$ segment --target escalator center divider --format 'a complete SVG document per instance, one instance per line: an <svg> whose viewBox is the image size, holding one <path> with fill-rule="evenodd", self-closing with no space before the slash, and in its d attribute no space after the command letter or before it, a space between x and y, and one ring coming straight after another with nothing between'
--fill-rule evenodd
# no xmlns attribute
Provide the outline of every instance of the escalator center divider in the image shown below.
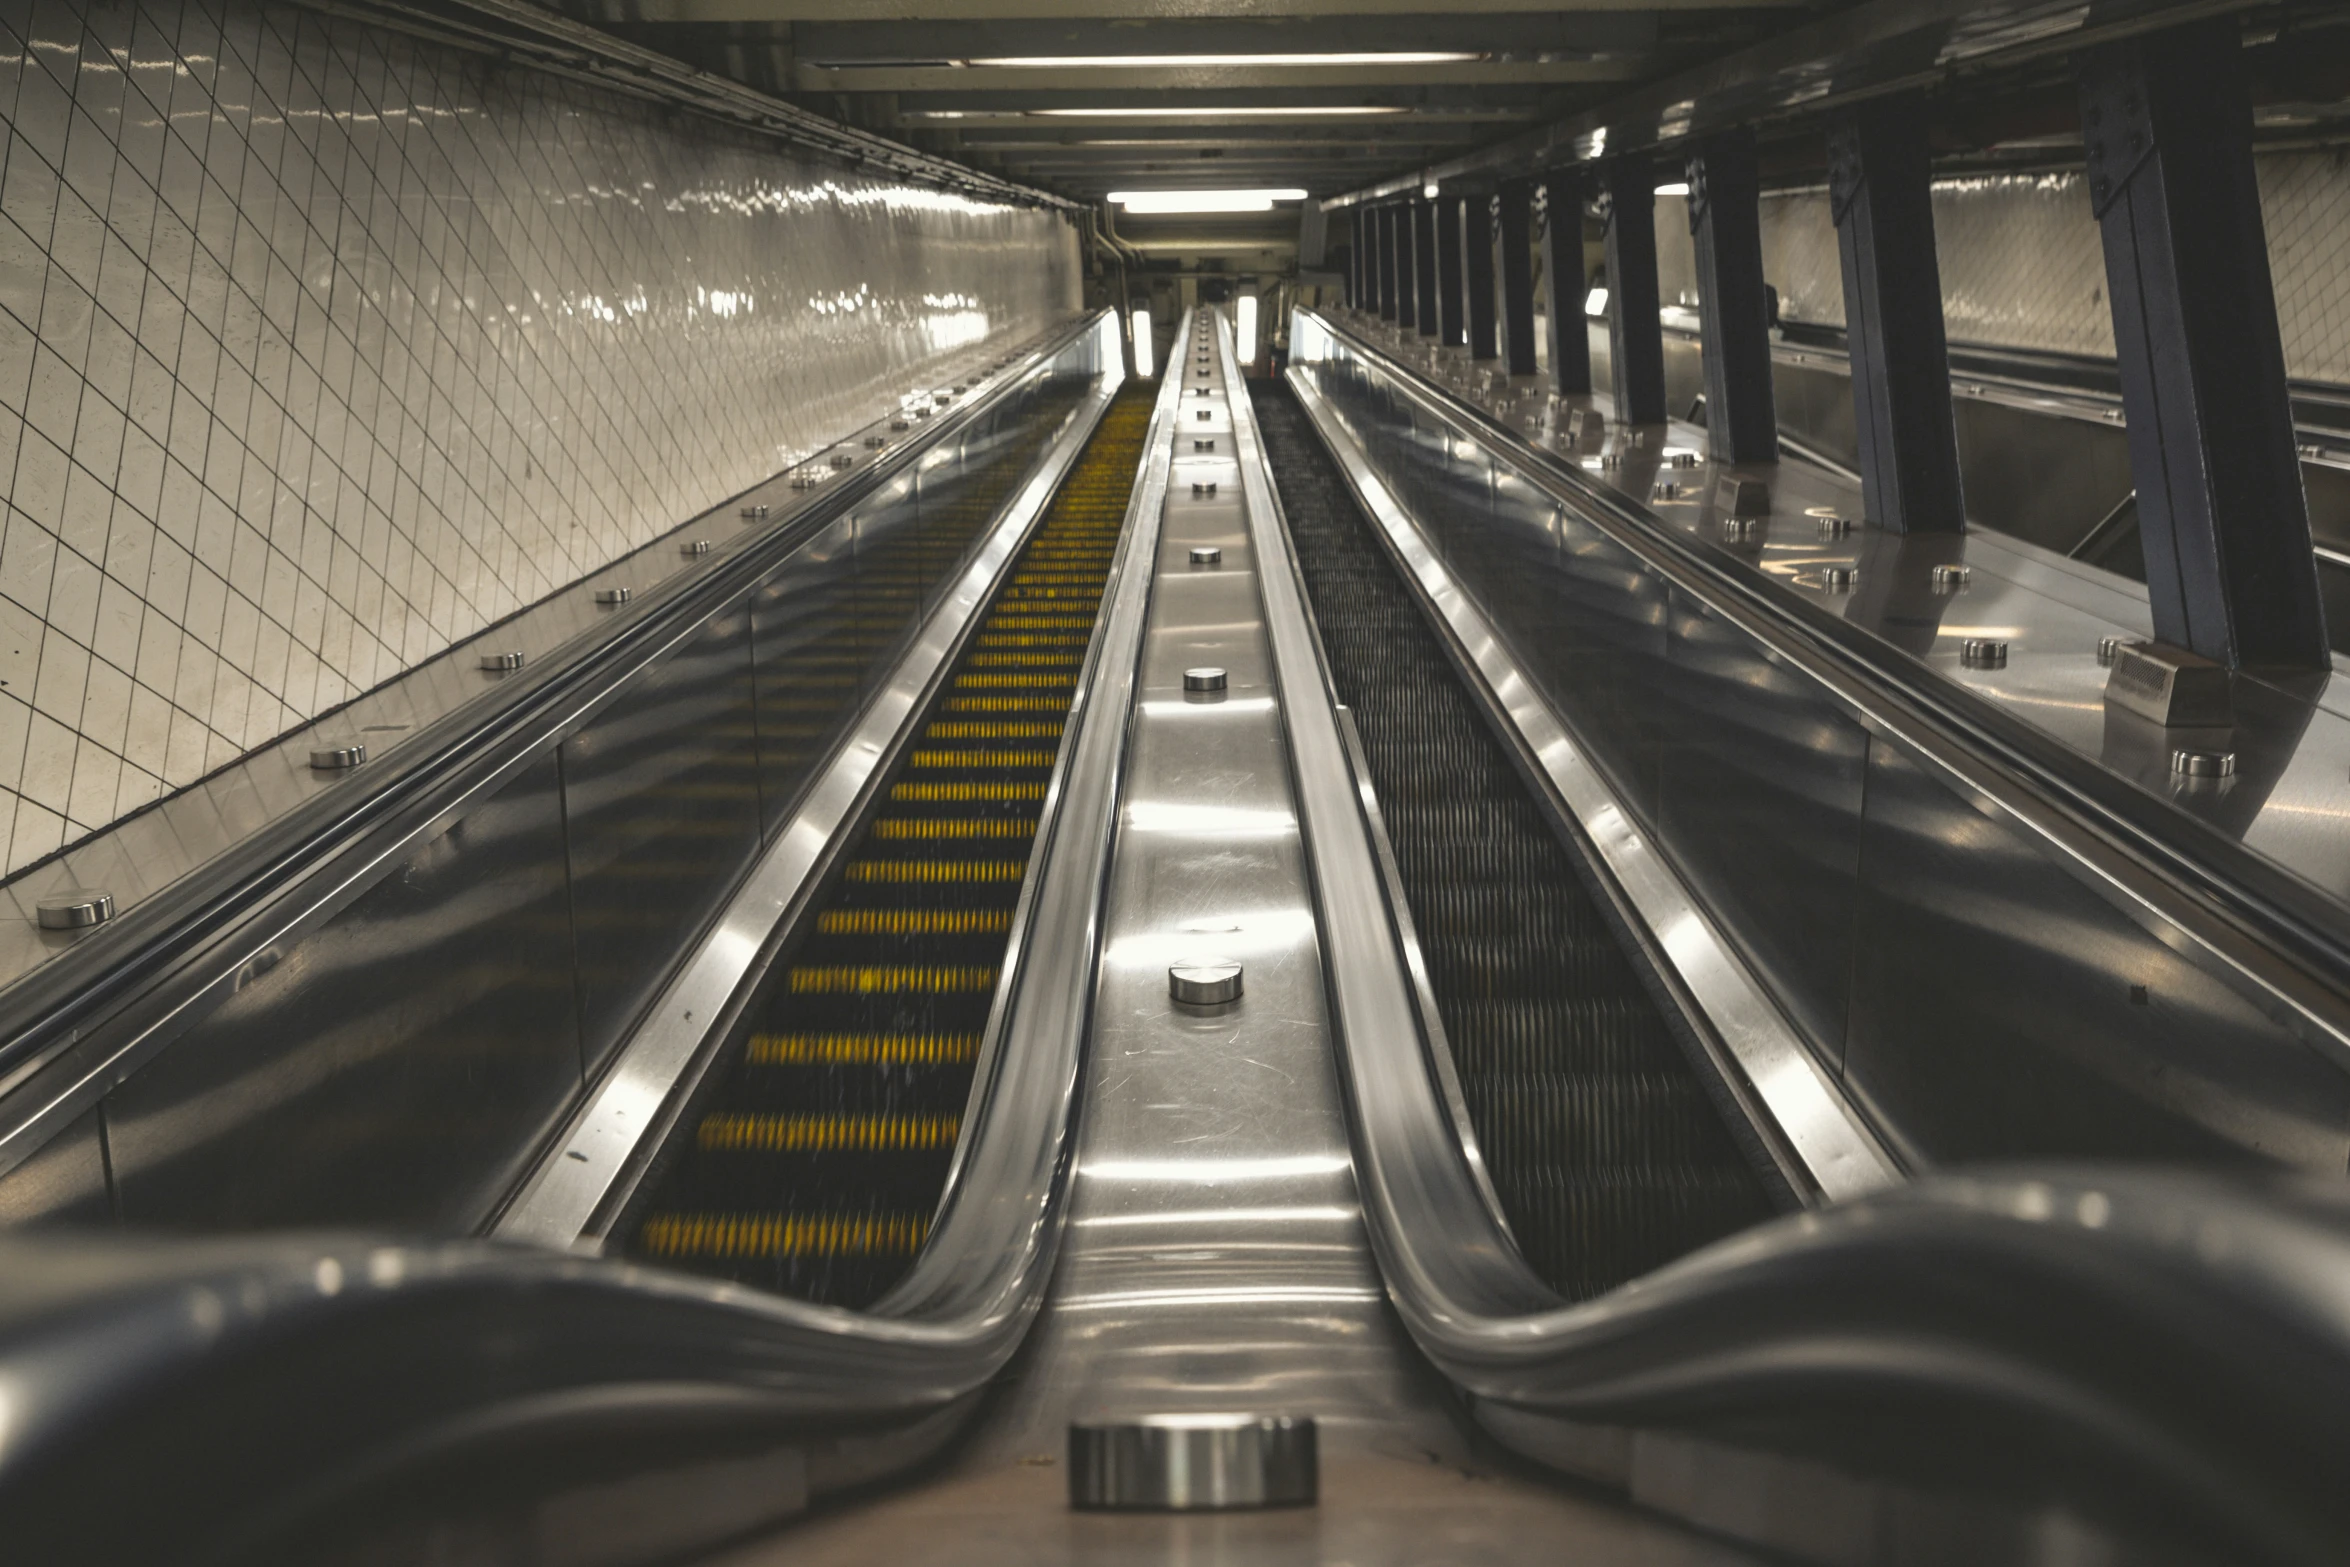
<svg viewBox="0 0 2350 1567"><path fill-rule="evenodd" d="M681 1124L624 1244L630 1255L826 1304L868 1306L903 1276L923 1244L945 1183L1043 804L1124 522L1156 396L1151 386L1121 389L999 587L887 785L776 974L712 1069L717 1086Z"/></svg>
<svg viewBox="0 0 2350 1567"><path fill-rule="evenodd" d="M1774 1207L1545 815L1448 658L1417 598L1407 589L1285 383L1255 382L1251 388L1260 430L1339 699L1351 708L1481 1151L1527 1264L1568 1300L1590 1298L1774 1213Z"/></svg>

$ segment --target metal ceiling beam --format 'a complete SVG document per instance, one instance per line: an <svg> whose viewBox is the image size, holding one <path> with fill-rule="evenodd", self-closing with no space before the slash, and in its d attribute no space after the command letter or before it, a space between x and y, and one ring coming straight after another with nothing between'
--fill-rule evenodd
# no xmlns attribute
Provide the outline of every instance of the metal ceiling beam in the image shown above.
<svg viewBox="0 0 2350 1567"><path fill-rule="evenodd" d="M1467 139L1477 134L1478 125L1400 116L1377 120L1316 122L1304 119L1272 135L1260 131L1239 135L1192 126L1102 124L1088 128L1081 122L1023 121L1018 126L941 130L947 145L971 151L1002 151L1045 148L1094 148L1138 151L1302 146L1400 149Z"/></svg>
<svg viewBox="0 0 2350 1567"><path fill-rule="evenodd" d="M1139 88L1160 92L1214 89L1285 92L1292 89L1364 88L1457 86L1484 89L1500 86L1632 82L1654 72L1637 57L1593 60L1192 67L1025 67L901 65L828 69L803 63L792 67L793 90L804 92L984 92L1028 95L1073 91L1117 92Z"/></svg>
<svg viewBox="0 0 2350 1567"><path fill-rule="evenodd" d="M2014 64L2198 17L2252 9L2260 0L2110 0L2106 4L2052 8L2042 0L1872 0L1859 6L1645 86L1621 98L1480 150L1326 200L1326 209L1391 198L1431 181L1482 180L1665 147L1714 130L1795 117L1899 90L1937 84L1956 71Z"/></svg>
<svg viewBox="0 0 2350 1567"><path fill-rule="evenodd" d="M919 23L1041 19L1150 21L1213 18L1273 18L1307 16L1407 16L1428 14L1429 0L656 0L566 0L565 11L600 24L640 22L886 22ZM1449 9L1461 14L1588 13L1623 12L1623 0L1457 0ZM1652 0L1638 9L1650 11L1695 11L1756 8L1785 9L1785 0Z"/></svg>
<svg viewBox="0 0 2350 1567"><path fill-rule="evenodd" d="M1377 16L1167 17L1144 22L1105 19L1108 13L1048 20L1035 17L982 21L800 22L789 24L789 41L798 60L821 66L1013 57L1397 51L1460 51L1517 55L1640 52L1655 48L1660 32L1657 16L1645 9L1582 12L1478 15L1448 13Z"/></svg>

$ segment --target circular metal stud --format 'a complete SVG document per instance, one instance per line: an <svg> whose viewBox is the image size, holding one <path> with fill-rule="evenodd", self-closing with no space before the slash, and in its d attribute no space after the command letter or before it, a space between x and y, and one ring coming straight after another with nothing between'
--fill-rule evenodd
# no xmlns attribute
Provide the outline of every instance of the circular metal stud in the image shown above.
<svg viewBox="0 0 2350 1567"><path fill-rule="evenodd" d="M628 603L633 596L632 588L622 586L597 589L594 596L596 604L608 606L616 606Z"/></svg>
<svg viewBox="0 0 2350 1567"><path fill-rule="evenodd" d="M741 516L743 520L750 521L764 520L769 514L770 508L764 504L754 504L741 507Z"/></svg>
<svg viewBox="0 0 2350 1567"><path fill-rule="evenodd" d="M1849 535L1852 529L1851 519L1835 515L1819 516L1819 534L1824 539L1840 538Z"/></svg>
<svg viewBox="0 0 2350 1567"><path fill-rule="evenodd" d="M1982 638L1968 638L1961 643L1961 660L1965 666L1977 668L2003 668L2007 664L2010 644L2005 640Z"/></svg>
<svg viewBox="0 0 2350 1567"><path fill-rule="evenodd" d="M2170 753L2170 768L2173 774L2190 779L2200 780L2226 778L2234 775L2237 767L2237 756L2233 751L2179 748Z"/></svg>
<svg viewBox="0 0 2350 1567"><path fill-rule="evenodd" d="M1833 592L1850 591L1855 579L1855 568L1843 565L1831 565L1822 569L1822 581L1824 588Z"/></svg>
<svg viewBox="0 0 2350 1567"><path fill-rule="evenodd" d="M486 672L508 672L521 668L525 661L525 655L521 651L505 650L483 653L480 657L480 668Z"/></svg>
<svg viewBox="0 0 2350 1567"><path fill-rule="evenodd" d="M1934 589L1941 592L1956 592L1966 587L1971 579L1971 568L1965 565L1953 564L1940 564L1932 567L1931 582Z"/></svg>
<svg viewBox="0 0 2350 1567"><path fill-rule="evenodd" d="M1220 565L1223 555L1220 546L1192 546L1189 551L1189 563L1195 567L1214 566Z"/></svg>
<svg viewBox="0 0 2350 1567"><path fill-rule="evenodd" d="M710 540L695 540L682 543L679 549L682 555L688 557L706 556L711 553L713 546Z"/></svg>
<svg viewBox="0 0 2350 1567"><path fill-rule="evenodd" d="M367 753L365 743L353 742L347 744L315 748L310 753L309 766L317 771L339 771L356 767L365 761Z"/></svg>
<svg viewBox="0 0 2350 1567"><path fill-rule="evenodd" d="M78 930L104 923L114 917L116 910L113 895L105 889L71 886L57 889L37 899L36 918L40 928L51 930Z"/></svg>
<svg viewBox="0 0 2350 1567"><path fill-rule="evenodd" d="M1218 1006L1237 1000L1243 992L1243 968L1236 963L1213 960L1175 964L1168 969L1170 997L1178 1003L1196 1006Z"/></svg>
<svg viewBox="0 0 2350 1567"><path fill-rule="evenodd" d="M2097 654L2099 665L2110 666L2115 662L2123 645L2127 639L2117 635L2110 635L2101 638L2098 645Z"/></svg>
<svg viewBox="0 0 2350 1567"><path fill-rule="evenodd" d="M1227 689L1228 678L1226 669L1215 667L1200 667L1184 670L1183 683L1186 692L1199 693L1223 692Z"/></svg>
<svg viewBox="0 0 2350 1567"><path fill-rule="evenodd" d="M1318 1459L1315 1422L1309 1417L1202 1414L1071 1424L1068 1451L1070 1499L1073 1508L1202 1511L1312 1505L1318 1500Z"/></svg>

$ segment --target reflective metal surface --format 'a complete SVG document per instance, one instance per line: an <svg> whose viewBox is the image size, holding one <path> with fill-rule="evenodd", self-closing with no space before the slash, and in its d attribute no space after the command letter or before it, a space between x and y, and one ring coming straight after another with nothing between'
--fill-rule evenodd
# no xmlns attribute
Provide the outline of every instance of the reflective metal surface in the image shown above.
<svg viewBox="0 0 2350 1567"><path fill-rule="evenodd" d="M1449 359L1401 344L1395 357L1428 365L1426 382L1311 315L1293 325L1294 374L1385 489L1387 509L1407 516L1508 657L1495 674L1501 707L1545 709L1622 802L1613 837L1660 853L1756 979L1755 1003L1777 1011L1904 1161L2118 1152L2122 1126L2147 1146L2338 1173L2350 1155L2341 1106L2350 1054L2350 917L2300 877L2241 849L2290 824L2311 847L2303 871L2341 847L2326 810L2294 785L2350 789L2350 745L2333 754L2334 716L2264 681L2238 677L2233 734L2166 731L2103 703L2102 635L2145 636L2143 593L2117 578L1991 534L1934 538L1823 530L1816 515L1851 516L1855 491L1838 476L1791 461L1770 472L1775 511L1747 542L1720 543L1708 503L1647 503L1654 472L1696 434L1676 425L1660 447L1618 445L1616 468L1544 450L1565 409L1481 388ZM2237 775L2205 780L2171 773L2171 750L2234 749ZM1966 640L2008 642L2004 668L1966 668ZM1925 817L1897 779L1912 776L1941 802ZM1853 566L1854 586L1831 593L1819 575L1825 565ZM1992 881L1976 844L2016 858ZM1937 592L1933 567L1972 569Z"/></svg>
<svg viewBox="0 0 2350 1567"><path fill-rule="evenodd" d="M0 889L20 899L21 925L0 921L0 972L10 971L9 940L32 943L7 994L12 1030L0 1047L0 1170L14 1164L134 1067L234 991L242 966L323 927L386 874L579 728L633 678L699 633L700 624L781 563L823 515L854 504L867 480L860 477L778 509L774 523L741 531L711 558L679 568L673 555L660 565L661 584L622 612L598 611L590 601L597 577L555 596L499 628L501 646L527 654L527 669L490 673L454 653L344 709L336 721L386 743L383 755L356 773L319 774L304 765L305 736L257 754L68 856L66 877L113 890L124 910L118 921L86 937L37 932L31 902L47 883ZM1055 361L1102 362L1103 316L1014 356L977 398L933 427L932 441L948 441Z"/></svg>
<svg viewBox="0 0 2350 1567"><path fill-rule="evenodd" d="M293 843L254 839L263 881L177 887L202 917L177 945L157 940L161 899L78 941L73 957L34 978L73 1006L114 1009L106 1027L73 1032L74 1012L33 1012L19 1044L63 1032L65 1048L21 1059L0 1110L0 1164L16 1163L111 1092L123 1136L117 1196L154 1222L200 1223L210 1200L218 1223L376 1221L469 1231L500 1205L600 1056L639 1010L758 846L767 797L788 812L865 697L854 667L778 628L781 608L809 609L812 635L828 631L823 607L855 592L844 518L814 529L801 506L776 535L741 538L620 617L596 645L559 651L523 671L466 678L503 687L496 702L337 781L349 812ZM1024 357L972 414L1023 396L1039 421L1066 419L1065 407L1036 393L1046 361ZM1106 316L1053 347L1053 358L1082 382L1117 353ZM536 800L539 837L518 832L515 801ZM0 1174L0 1210L43 1205L12 1196L13 1177ZM756 951L756 936L725 951L736 975ZM850 488L809 503L835 509L860 497ZM584 1048L577 1029L583 1000L594 1029ZM675 809L643 810L649 795L673 798ZM75 990L96 974L117 991ZM550 754L568 736L567 775ZM952 450L959 420L936 427ZM761 613L772 642L758 663Z"/></svg>
<svg viewBox="0 0 2350 1567"><path fill-rule="evenodd" d="M1678 1531L1530 1484L1480 1458L1389 1313L1365 1234L1332 1044L1316 915L1297 807L1259 580L1262 478L1244 490L1231 438L1246 406L1224 321L1214 317L1211 365L1182 379L1213 416L1153 431L1180 501L1165 506L1122 795L1065 1239L1045 1314L973 1438L917 1492L842 1510L729 1560L980 1564L1095 1561L1397 1564L1442 1558L1498 1566L1565 1541L1671 1563L1737 1559ZM1198 1519L1068 1512L1067 1426L1241 1411L1310 1415L1318 1426L1323 1507ZM1246 968L1246 990L1234 1003L1194 1009L1169 997L1167 969L1208 947ZM1184 693L1182 671L1207 662L1228 670L1225 698L1205 703ZM1193 570L1189 550L1208 543L1224 550L1222 570ZM1216 431L1214 455L1190 450L1196 429ZM1217 499L1192 498L1189 482L1217 478Z"/></svg>
<svg viewBox="0 0 2350 1567"><path fill-rule="evenodd" d="M1316 1422L1304 1417L1205 1414L1071 1425L1068 1446L1070 1500L1073 1507L1197 1511L1312 1504L1317 1496Z"/></svg>
<svg viewBox="0 0 2350 1567"><path fill-rule="evenodd" d="M677 937L703 926L740 877L761 838L748 602L739 598L708 621L690 641L644 672L560 748L584 1071L592 1078L641 1014L676 961Z"/></svg>
<svg viewBox="0 0 2350 1567"><path fill-rule="evenodd" d="M1292 375L1292 386L1331 448L1368 516L1385 533L1407 571L1450 629L1509 721L1699 1009L1706 1027L1727 1054L1730 1081L1750 1085L1753 1101L1801 1163L1797 1185L1833 1198L1858 1194L1897 1178L1897 1167L1799 1036L1782 1021L1768 985L1754 975L1702 903L1627 817L1619 800L1547 706L1477 603L1460 585L1307 377ZM1360 1029L1349 1029L1350 1064L1360 1073L1412 1072L1418 1045L1394 1035L1392 1002L1367 998ZM1362 984L1380 984L1372 957L1379 938L1366 931ZM1764 877L1759 890L1784 897L1784 885ZM1316 844L1333 846L1343 840L1335 824ZM1820 936L1799 928L1786 932L1790 943ZM1406 1161L1414 1169L1435 1153L1414 1152ZM1375 886L1358 874L1338 888ZM1454 514L1464 532L1480 519ZM1327 868L1335 847L1325 847L1318 865ZM1554 531L1565 519L1554 513L1547 520Z"/></svg>
<svg viewBox="0 0 2350 1567"><path fill-rule="evenodd" d="M811 892L839 830L856 812L1007 565L1116 390L1116 359L1111 368L1000 517L936 611L925 620L818 779L739 885L710 931L674 967L610 1072L579 1111L496 1227L500 1236L567 1248L580 1240L626 1173L649 1151L659 1118L763 947ZM893 612L909 612L920 604L919 577L886 578L881 587ZM838 580L828 555L815 559L820 584ZM884 634L893 622L878 617L857 622ZM885 488L879 506L895 511L903 501ZM814 644L806 656L826 657L823 644Z"/></svg>
<svg viewBox="0 0 2350 1567"><path fill-rule="evenodd" d="M113 1091L103 1103L116 1217L139 1228L229 1230L299 1225L370 1224L440 1234L471 1232L503 1198L579 1092L583 1070L575 993L560 772L550 752L492 799L415 852L322 931L247 964L234 995Z"/></svg>

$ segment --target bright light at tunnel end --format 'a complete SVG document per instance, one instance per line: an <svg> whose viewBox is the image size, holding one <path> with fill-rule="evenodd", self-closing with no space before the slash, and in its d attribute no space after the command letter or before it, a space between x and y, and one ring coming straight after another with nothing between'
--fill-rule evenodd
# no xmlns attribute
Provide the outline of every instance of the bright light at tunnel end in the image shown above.
<svg viewBox="0 0 2350 1567"><path fill-rule="evenodd" d="M1150 214L1243 213L1271 211L1275 202L1303 201L1308 193L1300 188L1261 189L1112 191L1107 200L1131 213Z"/></svg>

